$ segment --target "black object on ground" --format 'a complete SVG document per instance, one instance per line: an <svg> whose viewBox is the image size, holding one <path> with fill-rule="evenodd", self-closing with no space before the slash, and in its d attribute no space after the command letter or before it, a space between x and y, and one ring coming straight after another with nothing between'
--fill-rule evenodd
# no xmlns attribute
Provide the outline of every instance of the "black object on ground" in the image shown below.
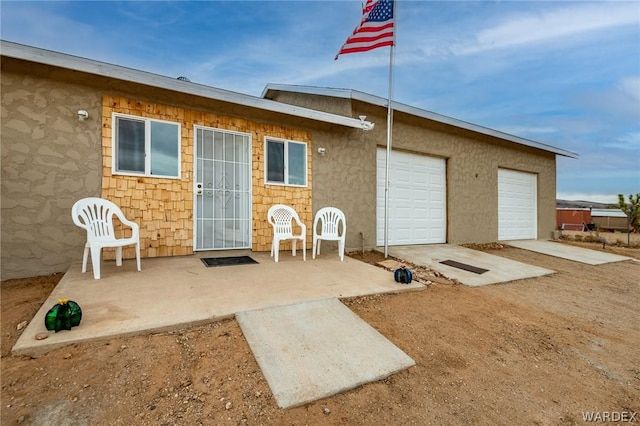
<svg viewBox="0 0 640 426"><path fill-rule="evenodd" d="M459 262L452 260L444 260L446 261L442 261L439 263L454 267L471 272L478 274L482 274L489 271L489 270L477 267Z"/></svg>
<svg viewBox="0 0 640 426"><path fill-rule="evenodd" d="M229 266L236 265L253 264L257 264L258 262L248 256L238 256L234 257L228 257L206 258L201 258L202 262L208 267Z"/></svg>

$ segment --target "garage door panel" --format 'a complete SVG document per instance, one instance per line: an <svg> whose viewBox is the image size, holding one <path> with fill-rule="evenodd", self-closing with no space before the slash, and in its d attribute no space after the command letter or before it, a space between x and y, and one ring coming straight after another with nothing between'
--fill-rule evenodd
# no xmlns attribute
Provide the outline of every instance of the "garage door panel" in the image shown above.
<svg viewBox="0 0 640 426"><path fill-rule="evenodd" d="M396 237L400 245L401 244L411 244L410 240L411 242L412 231L408 229L404 228L399 228L401 229L397 229Z"/></svg>
<svg viewBox="0 0 640 426"><path fill-rule="evenodd" d="M395 177L395 180L396 184L401 185L411 185L412 178L412 174L408 171L404 170L402 171L397 173Z"/></svg>
<svg viewBox="0 0 640 426"><path fill-rule="evenodd" d="M437 208L433 208L429 210L429 214L430 213L428 217L433 220L437 220L439 221L444 220L444 211L441 209Z"/></svg>
<svg viewBox="0 0 640 426"><path fill-rule="evenodd" d="M420 203L422 205L426 203L431 197L429 191L420 189L418 189L413 192L414 202Z"/></svg>
<svg viewBox="0 0 640 426"><path fill-rule="evenodd" d="M426 170L420 169L414 169L411 178L414 183L426 183L429 181L430 175Z"/></svg>
<svg viewBox="0 0 640 426"><path fill-rule="evenodd" d="M432 191L429 193L430 197L430 201L433 203L440 203L444 204L444 193L443 193L439 191Z"/></svg>
<svg viewBox="0 0 640 426"><path fill-rule="evenodd" d="M408 218L405 220L396 220L397 225L398 224L406 224L403 226L410 226L412 217L413 217L411 208L402 208L398 208L390 209L390 213L391 212L395 213L393 217L397 217Z"/></svg>
<svg viewBox="0 0 640 426"><path fill-rule="evenodd" d="M410 189L404 188L397 188L396 193L396 199L402 202L409 204L412 202L412 195L413 195Z"/></svg>
<svg viewBox="0 0 640 426"><path fill-rule="evenodd" d="M432 162L428 165L430 166L429 173L430 180L431 179L435 181L440 181L444 179L445 175L445 169L442 164Z"/></svg>
<svg viewBox="0 0 640 426"><path fill-rule="evenodd" d="M393 151L391 157L389 169L390 188L389 193L389 245L440 243L446 242L446 213L445 160L415 154ZM377 184L378 188L377 197L377 245L384 245L384 215L386 151L379 148L377 158Z"/></svg>
<svg viewBox="0 0 640 426"><path fill-rule="evenodd" d="M431 230L431 232L429 234L429 238L435 240L442 239L444 238L444 234L442 230Z"/></svg>
<svg viewBox="0 0 640 426"><path fill-rule="evenodd" d="M429 209L426 207L419 208L417 207L413 209L413 216L417 218L427 218L429 214L430 209Z"/></svg>

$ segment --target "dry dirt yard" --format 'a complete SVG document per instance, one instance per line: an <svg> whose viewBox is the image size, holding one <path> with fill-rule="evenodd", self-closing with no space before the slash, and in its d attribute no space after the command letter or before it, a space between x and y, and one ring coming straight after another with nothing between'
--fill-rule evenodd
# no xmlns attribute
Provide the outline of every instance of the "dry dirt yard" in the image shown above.
<svg viewBox="0 0 640 426"><path fill-rule="evenodd" d="M631 261L591 266L494 244L478 248L493 254L559 271L551 276L477 288L472 288L439 279L423 291L344 300L353 311L411 356L418 365L383 380L304 406L285 410L279 409L236 321L229 320L177 331L115 339L63 347L35 359L13 356L9 353L19 334L18 323L31 319L62 275L2 282L1 424L68 425L281 425L325 424L348 425L391 424L531 424L548 425L585 423L583 415L618 416L628 420L640 410L640 262ZM640 258L640 248L627 249L607 246L606 251ZM602 243L573 243L600 250ZM375 253L368 253L361 261L379 261Z"/></svg>

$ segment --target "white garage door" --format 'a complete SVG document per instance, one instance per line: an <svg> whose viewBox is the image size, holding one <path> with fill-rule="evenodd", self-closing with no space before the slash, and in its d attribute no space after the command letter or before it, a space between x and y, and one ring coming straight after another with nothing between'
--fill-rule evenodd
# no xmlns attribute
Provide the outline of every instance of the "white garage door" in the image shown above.
<svg viewBox="0 0 640 426"><path fill-rule="evenodd" d="M513 171L514 170L498 169L498 240L537 239L537 179L535 174Z"/></svg>
<svg viewBox="0 0 640 426"><path fill-rule="evenodd" d="M390 179L389 200L388 245L398 245L440 243L446 242L446 177L445 160L421 155L392 151L390 160L389 173ZM386 149L380 148L377 153L377 245L384 246L385 198L385 175Z"/></svg>

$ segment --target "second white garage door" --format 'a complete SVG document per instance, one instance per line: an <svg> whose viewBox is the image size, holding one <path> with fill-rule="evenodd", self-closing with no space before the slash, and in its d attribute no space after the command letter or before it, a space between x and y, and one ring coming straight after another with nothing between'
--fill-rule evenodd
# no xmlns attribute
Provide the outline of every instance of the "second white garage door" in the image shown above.
<svg viewBox="0 0 640 426"><path fill-rule="evenodd" d="M442 243L446 242L446 163L444 159L437 158L397 151L392 151L389 166L390 183L389 198L388 245L400 245ZM385 148L379 148L377 154L377 246L384 246L385 193L385 175L386 153Z"/></svg>
<svg viewBox="0 0 640 426"><path fill-rule="evenodd" d="M498 169L498 240L537 239L537 178L535 174L503 169Z"/></svg>

